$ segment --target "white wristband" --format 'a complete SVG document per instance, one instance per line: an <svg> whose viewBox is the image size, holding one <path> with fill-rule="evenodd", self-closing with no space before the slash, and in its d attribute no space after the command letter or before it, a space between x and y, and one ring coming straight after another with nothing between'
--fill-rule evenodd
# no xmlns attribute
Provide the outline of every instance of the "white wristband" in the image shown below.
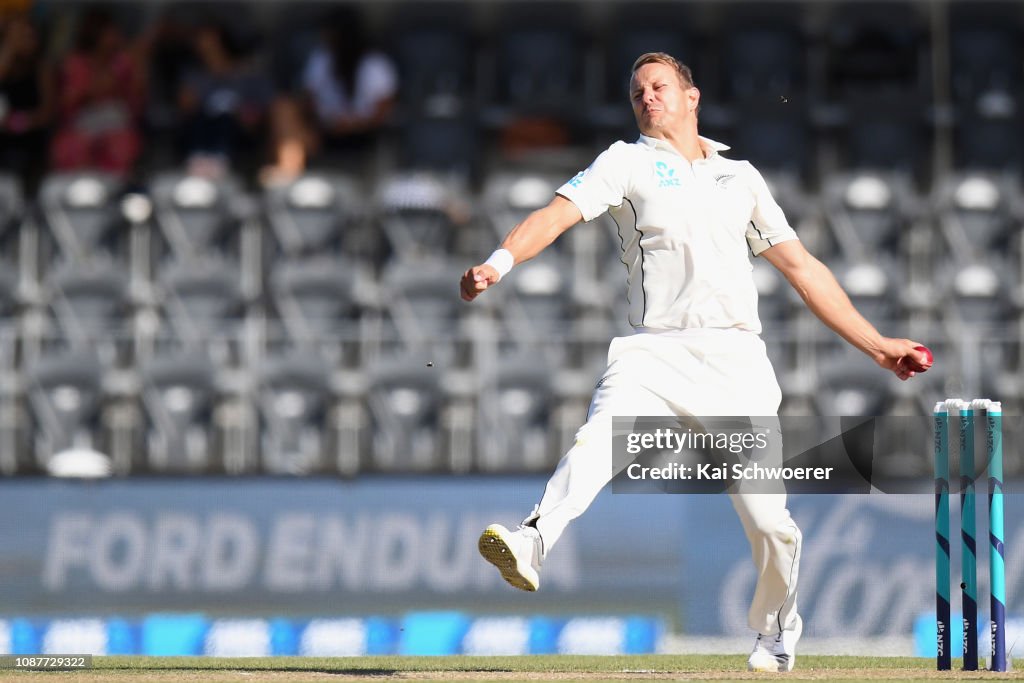
<svg viewBox="0 0 1024 683"><path fill-rule="evenodd" d="M515 263L514 256L507 249L499 248L492 253L489 258L485 261L485 265L490 265L498 272L499 280L506 275L511 270Z"/></svg>

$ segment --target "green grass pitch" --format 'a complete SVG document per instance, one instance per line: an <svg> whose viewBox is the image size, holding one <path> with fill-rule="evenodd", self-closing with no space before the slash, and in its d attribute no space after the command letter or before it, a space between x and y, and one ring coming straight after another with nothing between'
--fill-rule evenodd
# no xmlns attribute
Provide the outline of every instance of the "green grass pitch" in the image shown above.
<svg viewBox="0 0 1024 683"><path fill-rule="evenodd" d="M56 678L78 681L198 681L214 683L233 681L360 681L401 680L424 681L531 681L728 680L841 680L1024 679L1024 672L993 673L985 672L935 672L932 659L919 658L799 656L796 671L788 674L752 674L745 671L745 655L644 655L634 656L399 657L278 657L254 658L172 657L95 657L93 670L68 672L0 671L0 681L26 681Z"/></svg>

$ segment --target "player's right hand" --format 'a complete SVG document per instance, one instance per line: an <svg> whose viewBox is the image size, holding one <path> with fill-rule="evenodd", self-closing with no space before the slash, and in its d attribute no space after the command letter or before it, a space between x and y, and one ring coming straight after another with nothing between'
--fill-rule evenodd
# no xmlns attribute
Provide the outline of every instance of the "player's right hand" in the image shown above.
<svg viewBox="0 0 1024 683"><path fill-rule="evenodd" d="M499 279L499 275L497 271L493 266L486 264L481 264L468 269L463 275L460 282L461 298L466 301L473 301L478 295L489 287L497 283Z"/></svg>
<svg viewBox="0 0 1024 683"><path fill-rule="evenodd" d="M932 363L922 350L923 346L918 342L906 339L883 338L877 355L875 359L880 366L895 373L900 380L906 380L915 376L931 367Z"/></svg>

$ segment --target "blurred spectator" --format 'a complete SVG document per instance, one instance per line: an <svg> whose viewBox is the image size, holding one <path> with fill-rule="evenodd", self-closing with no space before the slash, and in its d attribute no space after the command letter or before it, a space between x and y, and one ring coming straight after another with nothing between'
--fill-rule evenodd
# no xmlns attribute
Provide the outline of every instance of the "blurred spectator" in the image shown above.
<svg viewBox="0 0 1024 683"><path fill-rule="evenodd" d="M370 48L358 14L353 8L344 7L333 10L321 42L307 58L301 76L300 93L280 97L274 103L272 118L275 163L264 172L264 182L287 182L303 171L310 156L325 148L344 155L359 156L371 148L380 130L387 121L395 105L398 83L397 71L391 59L383 53Z"/></svg>
<svg viewBox="0 0 1024 683"><path fill-rule="evenodd" d="M194 70L198 60L194 57L193 44L195 29L193 25L179 19L171 10L177 8L180 14L182 5L172 4L156 18L147 31L150 37L147 84L147 101L144 119L146 142L141 163L147 168L167 168L178 165L184 153L182 114L179 107L179 99L186 74Z"/></svg>
<svg viewBox="0 0 1024 683"><path fill-rule="evenodd" d="M144 101L144 72L137 49L142 45L130 46L111 14L104 9L94 8L85 12L79 24L73 51L62 60L58 72L60 125L52 141L51 154L53 166L61 170L93 168L123 175L131 169L140 152L139 118Z"/></svg>
<svg viewBox="0 0 1024 683"><path fill-rule="evenodd" d="M0 22L0 168L13 171L32 189L44 170L42 162L46 157L47 130L52 118L54 93L52 75L43 58L39 34L26 16L12 16Z"/></svg>
<svg viewBox="0 0 1024 683"><path fill-rule="evenodd" d="M267 110L274 94L270 79L250 63L239 42L221 23L209 23L197 29L193 45L199 65L186 75L178 98L185 120L184 134L190 173L216 177L224 174L232 163L255 146L266 121Z"/></svg>

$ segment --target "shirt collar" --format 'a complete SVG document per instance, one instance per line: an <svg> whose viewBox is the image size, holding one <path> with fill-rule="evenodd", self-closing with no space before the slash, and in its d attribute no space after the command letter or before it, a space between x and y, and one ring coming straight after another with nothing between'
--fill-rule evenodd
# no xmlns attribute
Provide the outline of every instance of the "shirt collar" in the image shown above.
<svg viewBox="0 0 1024 683"><path fill-rule="evenodd" d="M729 150L730 146L703 136L697 136L709 159L713 157L719 152ZM641 134L637 141L654 149L662 149L678 153L672 145L666 140L651 137Z"/></svg>

